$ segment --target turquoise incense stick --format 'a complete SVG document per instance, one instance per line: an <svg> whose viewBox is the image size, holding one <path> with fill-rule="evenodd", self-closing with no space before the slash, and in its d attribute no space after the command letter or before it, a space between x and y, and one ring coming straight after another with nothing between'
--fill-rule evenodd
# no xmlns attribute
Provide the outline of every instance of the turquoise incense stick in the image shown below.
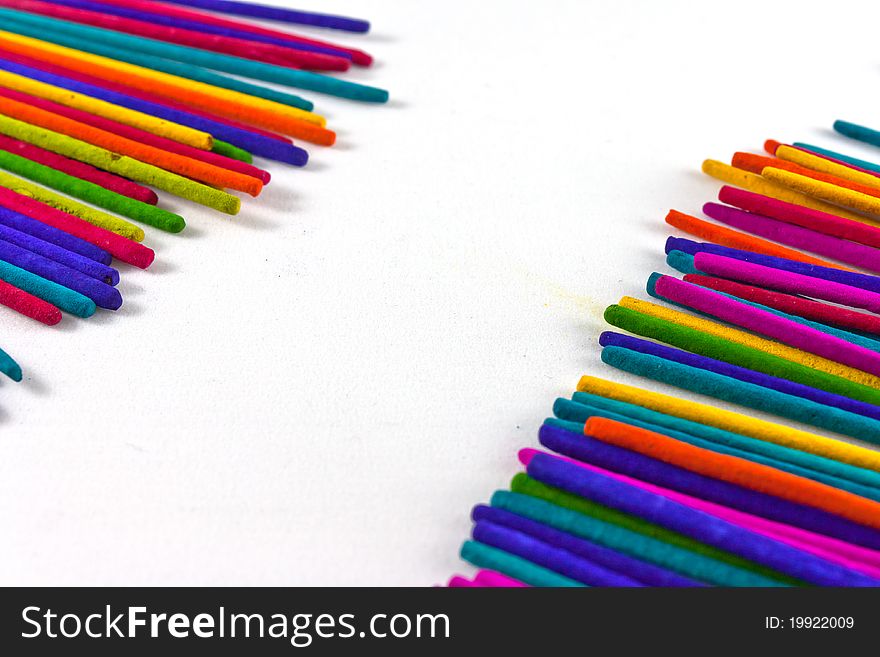
<svg viewBox="0 0 880 657"><path fill-rule="evenodd" d="M0 348L0 371L14 381L18 382L22 380L22 370L18 363L3 350Z"/></svg>
<svg viewBox="0 0 880 657"><path fill-rule="evenodd" d="M594 541L599 544L674 571L697 580L721 586L782 586L781 582L718 560L606 521L571 510L531 496L514 492L498 491L492 495L491 505L528 518L574 535Z"/></svg>
<svg viewBox="0 0 880 657"><path fill-rule="evenodd" d="M768 374L690 352L685 349L679 349L661 343L611 331L605 331L599 337L599 345L622 347L649 354L763 387L812 401L825 406L847 411L880 422L880 406L859 401Z"/></svg>
<svg viewBox="0 0 880 657"><path fill-rule="evenodd" d="M669 266L683 274L700 274L704 273L696 269L693 256L678 250L672 250L667 253L666 261Z"/></svg>
<svg viewBox="0 0 880 657"><path fill-rule="evenodd" d="M0 261L0 279L50 303L61 310L80 317L88 317L94 314L96 310L95 302L83 295L4 261Z"/></svg>
<svg viewBox="0 0 880 657"><path fill-rule="evenodd" d="M557 587L584 587L581 583L507 552L476 541L466 541L461 548L461 558L477 567L494 570L532 586Z"/></svg>
<svg viewBox="0 0 880 657"><path fill-rule="evenodd" d="M853 157L806 143L794 142L793 146L804 150L849 164L851 164L859 168L878 173L880 173L880 165L872 162Z"/></svg>

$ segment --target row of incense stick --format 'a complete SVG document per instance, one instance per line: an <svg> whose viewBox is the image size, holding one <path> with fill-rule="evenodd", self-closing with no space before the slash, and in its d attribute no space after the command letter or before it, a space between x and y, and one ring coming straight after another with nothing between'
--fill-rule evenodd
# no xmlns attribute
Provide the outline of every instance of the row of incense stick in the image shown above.
<svg viewBox="0 0 880 657"><path fill-rule="evenodd" d="M294 140L331 147L337 138L311 100L298 95L303 90L371 103L387 102L387 91L325 74L371 65L373 57L361 50L248 21L236 17L360 33L369 31L369 23L358 19L223 0L153 2L144 0L0 0L0 305L47 325L57 324L65 313L86 318L101 310L117 310L123 304L115 261L145 269L154 261L155 252L143 244L152 228L177 234L187 227L184 217L162 207L160 194L166 193L232 216L240 211L242 193L256 198L272 178L255 157L300 167L307 165L309 152ZM0 371L20 382L22 370L11 356L0 350Z"/></svg>
<svg viewBox="0 0 880 657"><path fill-rule="evenodd" d="M817 427L831 436L591 376L582 377L572 397L557 399L539 431L540 449L523 449L518 456L525 470L472 512L473 532L460 551L463 559L479 569L475 577L453 576L448 586L880 586L880 453L870 445L880 445L880 275L880 165L802 142L786 144L770 140L765 155L738 151L729 164L707 159L702 170L727 184L701 209L712 221L670 210L666 223L694 238L668 237L665 262L682 276L653 272L646 281L647 294L662 304L626 296L605 310L605 320L617 330L600 334L601 360L610 367L730 405ZM847 137L880 147L880 132L838 120L834 130Z"/></svg>

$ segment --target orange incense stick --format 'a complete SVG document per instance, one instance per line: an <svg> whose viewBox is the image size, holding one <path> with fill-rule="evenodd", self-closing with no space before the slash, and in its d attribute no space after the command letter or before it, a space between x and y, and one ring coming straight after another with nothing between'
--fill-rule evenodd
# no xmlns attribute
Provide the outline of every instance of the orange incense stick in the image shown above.
<svg viewBox="0 0 880 657"><path fill-rule="evenodd" d="M825 511L875 529L880 529L880 503L828 485L741 458L713 452L654 432L604 418L592 417L586 422L584 433L597 439L706 476Z"/></svg>
<svg viewBox="0 0 880 657"><path fill-rule="evenodd" d="M806 263L847 270L846 267L804 254L799 251L782 246L761 238L756 237L685 214L675 210L670 210L666 217L666 222L670 225L692 235L720 245L798 261Z"/></svg>

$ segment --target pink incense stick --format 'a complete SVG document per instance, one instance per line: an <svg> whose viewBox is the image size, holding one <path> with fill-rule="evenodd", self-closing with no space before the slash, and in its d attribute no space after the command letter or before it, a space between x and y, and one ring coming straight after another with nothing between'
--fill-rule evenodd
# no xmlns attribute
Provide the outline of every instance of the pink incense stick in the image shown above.
<svg viewBox="0 0 880 657"><path fill-rule="evenodd" d="M467 579L461 576L456 575L456 576L451 577L447 584L447 587L452 588L474 588L478 586L475 582Z"/></svg>
<svg viewBox="0 0 880 657"><path fill-rule="evenodd" d="M876 352L835 336L737 300L715 291L669 276L661 276L657 280L655 289L658 295L679 304L794 347L876 375L880 377L880 353Z"/></svg>
<svg viewBox="0 0 880 657"><path fill-rule="evenodd" d="M79 217L62 211L22 194L0 187L0 205L14 211L69 233L101 248L108 252L114 257L129 264L145 269L153 262L155 255L153 250L137 242L87 222Z"/></svg>
<svg viewBox="0 0 880 657"><path fill-rule="evenodd" d="M744 261L698 251L694 257L694 265L700 272L775 290L821 299L848 306L870 310L875 313L880 313L880 294L840 283L755 264Z"/></svg>
<svg viewBox="0 0 880 657"><path fill-rule="evenodd" d="M880 250L861 244L774 219L766 216L714 203L708 203L703 206L703 213L720 222L769 239L782 244L831 258L876 273L880 273Z"/></svg>
<svg viewBox="0 0 880 657"><path fill-rule="evenodd" d="M6 7L68 21L108 29L158 40L221 53L277 65L311 70L330 71L347 71L351 62L346 58L320 53L306 52L264 43L224 36L201 33L192 30L163 26L123 17L43 2L39 0L0 0L0 6Z"/></svg>
<svg viewBox="0 0 880 657"><path fill-rule="evenodd" d="M875 226L789 203L751 192L724 185L719 192L718 197L721 202L740 209L784 222L813 230L828 235L870 246L880 248L880 227Z"/></svg>

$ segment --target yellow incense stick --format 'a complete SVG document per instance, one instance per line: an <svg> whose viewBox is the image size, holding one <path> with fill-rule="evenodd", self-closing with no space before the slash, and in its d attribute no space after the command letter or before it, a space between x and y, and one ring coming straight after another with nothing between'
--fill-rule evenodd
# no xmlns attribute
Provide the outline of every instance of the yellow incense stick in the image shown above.
<svg viewBox="0 0 880 657"><path fill-rule="evenodd" d="M144 230L138 226L115 216L105 213L44 188L40 186L7 173L0 170L0 186L38 201L119 235L139 242L144 239Z"/></svg>
<svg viewBox="0 0 880 657"><path fill-rule="evenodd" d="M833 459L856 466L880 472L880 453L833 439L696 402L689 401L631 386L616 383L595 377L583 376L576 390L620 401L629 403L663 413L765 441Z"/></svg>
<svg viewBox="0 0 880 657"><path fill-rule="evenodd" d="M214 140L210 134L178 124L85 95L5 71L0 71L0 85L26 94L44 99L152 133L202 150L211 150Z"/></svg>
<svg viewBox="0 0 880 657"><path fill-rule="evenodd" d="M880 199L860 192L822 181L816 180L807 176L771 167L765 167L762 171L762 176L768 180L788 187L798 192L838 205L876 216L880 216Z"/></svg>
<svg viewBox="0 0 880 657"><path fill-rule="evenodd" d="M824 202L775 182L766 179L761 176L731 166L717 160L705 160L702 166L703 172L710 176L728 184L783 201L857 221L874 225L867 217Z"/></svg>
<svg viewBox="0 0 880 657"><path fill-rule="evenodd" d="M827 174L868 187L880 190L880 179L876 176L807 152L787 145L779 145L776 150L776 156L780 159L794 163L811 170Z"/></svg>

